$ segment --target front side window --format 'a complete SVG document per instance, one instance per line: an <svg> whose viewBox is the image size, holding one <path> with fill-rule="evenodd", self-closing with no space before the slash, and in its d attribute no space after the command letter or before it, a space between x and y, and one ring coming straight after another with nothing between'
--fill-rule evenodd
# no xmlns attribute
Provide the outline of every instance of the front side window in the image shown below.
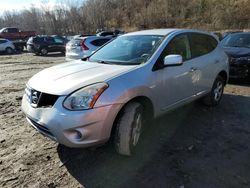
<svg viewBox="0 0 250 188"><path fill-rule="evenodd" d="M165 56L173 54L180 55L182 56L184 61L190 59L191 57L191 55L190 50L188 37L185 35L181 35L176 37L167 45L165 53Z"/></svg>
<svg viewBox="0 0 250 188"><path fill-rule="evenodd" d="M95 53L89 58L89 61L98 62L108 63L112 64L129 65L133 65L145 63L153 54L161 42L163 40L164 36L156 35L135 35L131 36L127 35L129 36L121 36L112 41L103 47Z"/></svg>
<svg viewBox="0 0 250 188"><path fill-rule="evenodd" d="M164 60L165 57L169 55L180 55L182 56L184 61L185 61L191 58L191 54L190 50L189 41L187 35L183 34L175 37L169 42L163 51L158 59L156 64L154 68L155 69L157 69L163 66Z"/></svg>

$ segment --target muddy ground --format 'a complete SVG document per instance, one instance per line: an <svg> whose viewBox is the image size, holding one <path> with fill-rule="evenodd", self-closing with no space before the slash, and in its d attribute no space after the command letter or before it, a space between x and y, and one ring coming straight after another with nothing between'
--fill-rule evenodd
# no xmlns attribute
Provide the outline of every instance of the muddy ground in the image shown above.
<svg viewBox="0 0 250 188"><path fill-rule="evenodd" d="M130 158L117 155L114 151L110 143L96 149L70 149L56 143L42 136L27 123L20 107L25 84L32 75L44 68L64 62L64 58L59 54L43 57L39 57L26 53L12 56L0 55L0 187L88 187L154 187L185 188L189 187L206 188L250 188L250 85L240 86L237 82L226 87L224 97L219 106L215 108L207 108L195 102L153 121L144 134L136 155Z"/></svg>

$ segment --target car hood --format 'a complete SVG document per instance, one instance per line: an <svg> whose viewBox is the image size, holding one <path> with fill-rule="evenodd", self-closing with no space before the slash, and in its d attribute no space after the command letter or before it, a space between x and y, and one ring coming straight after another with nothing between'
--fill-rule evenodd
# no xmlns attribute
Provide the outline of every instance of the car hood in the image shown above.
<svg viewBox="0 0 250 188"><path fill-rule="evenodd" d="M54 66L50 68L45 69L32 77L28 82L28 86L38 91L50 94L59 95L67 95L76 90L82 87L92 84L100 82L104 82L110 79L115 76L128 71L135 68L136 66L111 65L91 62L84 62L80 60L79 61L75 61Z"/></svg>
<svg viewBox="0 0 250 188"><path fill-rule="evenodd" d="M227 55L230 57L238 58L239 57L246 57L250 56L250 48L246 48L234 47L225 47L223 48Z"/></svg>

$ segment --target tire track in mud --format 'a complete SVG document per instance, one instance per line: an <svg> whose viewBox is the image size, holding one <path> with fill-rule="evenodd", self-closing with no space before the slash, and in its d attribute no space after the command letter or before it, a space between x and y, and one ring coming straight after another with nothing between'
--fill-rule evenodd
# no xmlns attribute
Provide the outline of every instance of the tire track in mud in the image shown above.
<svg viewBox="0 0 250 188"><path fill-rule="evenodd" d="M6 71L13 72L20 72L25 71L38 70L42 68L38 67L33 67L35 68L31 67L27 67L27 68L16 69L12 69L8 70L5 69L5 73Z"/></svg>
<svg viewBox="0 0 250 188"><path fill-rule="evenodd" d="M24 88L1 88L0 93L0 94L4 94L4 93L8 94L14 92L19 92L24 91Z"/></svg>

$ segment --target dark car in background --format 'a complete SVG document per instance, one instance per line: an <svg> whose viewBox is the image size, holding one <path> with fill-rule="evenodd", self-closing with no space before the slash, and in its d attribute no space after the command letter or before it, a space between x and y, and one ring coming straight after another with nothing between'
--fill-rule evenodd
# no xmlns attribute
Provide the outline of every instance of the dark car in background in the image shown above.
<svg viewBox="0 0 250 188"><path fill-rule="evenodd" d="M245 79L249 79L250 77L250 32L243 32L239 33L235 33L229 34L223 39L221 43L225 52L226 52L229 57L230 69L230 78Z"/></svg>
<svg viewBox="0 0 250 188"><path fill-rule="evenodd" d="M28 51L36 54L37 55L46 55L50 52L60 52L64 54L65 52L67 40L62 37L54 36L38 36L29 38L27 44L27 49Z"/></svg>

